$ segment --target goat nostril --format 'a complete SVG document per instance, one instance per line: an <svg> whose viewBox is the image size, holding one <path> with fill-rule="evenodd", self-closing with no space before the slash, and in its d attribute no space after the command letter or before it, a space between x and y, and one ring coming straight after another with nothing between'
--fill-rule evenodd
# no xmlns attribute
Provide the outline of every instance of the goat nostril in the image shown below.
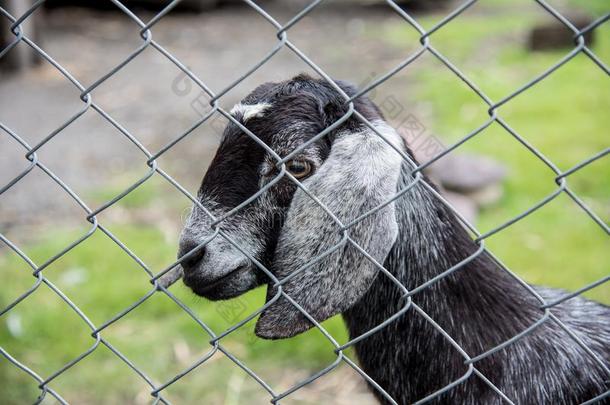
<svg viewBox="0 0 610 405"><path fill-rule="evenodd" d="M196 267L198 263L202 260L205 254L205 245L198 248L196 244L193 244L189 249L185 249L185 253L183 257L189 255L181 263L184 268L191 268Z"/></svg>

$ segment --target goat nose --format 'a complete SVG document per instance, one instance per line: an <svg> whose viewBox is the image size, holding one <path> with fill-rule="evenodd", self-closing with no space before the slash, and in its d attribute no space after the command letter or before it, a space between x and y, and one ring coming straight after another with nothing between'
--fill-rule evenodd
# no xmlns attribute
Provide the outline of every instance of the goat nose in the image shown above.
<svg viewBox="0 0 610 405"><path fill-rule="evenodd" d="M181 241L180 246L180 251L179 253L180 259L184 258L181 263L185 274L192 272L196 269L201 261L205 255L205 246L198 247L199 243L194 240L189 239Z"/></svg>

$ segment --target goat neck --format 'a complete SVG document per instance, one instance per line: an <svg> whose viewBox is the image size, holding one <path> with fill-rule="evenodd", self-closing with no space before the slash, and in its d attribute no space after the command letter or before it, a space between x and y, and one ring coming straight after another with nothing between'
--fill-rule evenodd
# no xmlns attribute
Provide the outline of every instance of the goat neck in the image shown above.
<svg viewBox="0 0 610 405"><path fill-rule="evenodd" d="M410 305L403 315L377 332L356 344L355 348L364 370L399 403L409 403L427 396L472 372L463 355L433 324L441 328L469 355L473 357L490 349L525 330L543 316L540 304L531 293L497 265L486 252L479 252L479 247L470 237L450 209L445 206L424 183L430 184L425 178L395 202L399 234L396 242L383 266L410 291L472 256L472 258L452 273L412 295L411 302L403 297L404 293L390 278L380 273L362 299L343 314L352 339L381 324L406 306ZM440 403L501 403L501 399L479 378L473 376L439 397ZM509 362L508 353L506 349L475 364L489 380L499 382L508 377L504 361ZM404 163L397 190L402 190L414 180L408 166ZM524 344L545 346L537 335L508 349L513 354ZM434 322L427 321L418 309L423 310ZM384 398L376 393L384 403Z"/></svg>

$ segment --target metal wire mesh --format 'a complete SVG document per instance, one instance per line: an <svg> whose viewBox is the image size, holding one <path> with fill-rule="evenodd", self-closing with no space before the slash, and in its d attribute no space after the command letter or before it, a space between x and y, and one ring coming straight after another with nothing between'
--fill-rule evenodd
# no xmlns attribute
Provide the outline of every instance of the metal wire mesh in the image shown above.
<svg viewBox="0 0 610 405"><path fill-rule="evenodd" d="M584 54L609 76L610 70L585 43L584 35L610 20L609 13L583 29L578 29L559 12L542 0L534 1L545 11L574 33L575 47L548 69L502 99L494 101L483 92L440 52L433 45L433 34L471 7L477 0L466 1L427 31L408 13L391 1L386 2L408 25L418 32L421 46L397 66L360 89L355 96L349 98L315 62L288 39L290 30L322 1L314 1L283 25L253 1L245 0L246 4L277 30L277 41L271 51L225 88L215 93L183 63L153 39L152 31L155 25L181 1L174 0L146 23L118 0L110 1L138 26L142 42L140 46L112 69L88 86L81 83L23 32L21 25L45 0L38 0L25 14L16 17L0 7L1 17L10 20L14 41L0 51L0 58L20 43L28 45L80 92L83 108L36 145L30 145L17 133L0 121L0 127L5 135L11 137L23 147L28 164L27 168L0 189L0 194L7 192L37 167L64 190L81 208L90 226L89 230L42 264L34 263L17 245L0 233L0 239L31 268L35 283L0 312L0 316L5 315L39 288L48 288L76 313L91 332L91 347L49 375L42 376L0 347L0 353L14 366L22 370L37 381L40 391L39 403L48 395L63 403L67 401L51 387L55 379L90 355L102 345L106 347L149 385L154 402L168 403L163 391L198 367L202 367L216 352L220 352L242 369L268 393L272 403L276 403L344 363L356 371L392 403L397 403L354 362L343 354L345 350L391 323L408 311L414 311L424 318L458 350L468 368L463 376L417 402L424 403L436 398L475 375L487 384L507 403L513 403L477 369L477 362L523 338L545 322L555 322L563 329L610 374L606 365L565 325L550 311L554 306L608 281L609 275L553 302L547 302L486 249L485 239L531 214L562 194L569 196L607 235L610 229L567 184L568 177L609 153L607 148L565 171L561 171L552 162L511 127L498 113L499 108L547 77L579 54ZM282 158L218 104L221 98L276 55L281 49L288 49L316 72L345 97L349 110L343 117L313 138L313 142L325 136L350 117L355 117L383 138L373 125L354 109L352 101L379 86L425 54L432 55L461 80L488 106L489 119L462 139L416 167L414 182L396 194L387 204L401 196L417 183L430 188L422 179L421 171L476 136L493 123L497 123L534 156L555 173L555 190L533 206L483 235L456 212L474 235L479 248L474 254L411 291L402 286L380 263L375 263L381 272L398 284L404 295L404 305L400 311L372 330L341 345L317 322L280 288L284 280L279 280L226 233L222 229L222 221L232 215L263 194L284 175L304 191L308 192L298 180L286 172L283 164L307 145ZM160 279L178 265L179 260L160 271L150 268L117 237L98 220L98 215L113 205L157 174L205 211L201 203L158 165L158 159L178 142L191 134L194 129L220 114L234 123L271 155L282 168L277 177L222 218L213 218L216 231L202 245L219 236L224 237L268 275L279 289L275 298L222 333L217 335L185 304L160 283ZM540 319L519 334L484 353L476 355L467 353L427 314L410 298L416 293L454 272L483 252L487 252L540 302ZM92 97L91 92L149 48L153 49L170 61L196 84L209 98L210 109L188 130L178 136L158 151L149 151L126 129L103 109ZM36 152L89 110L95 111L140 150L149 168L146 175L98 208L89 208L75 191L40 160ZM282 295L314 324L335 348L336 360L329 366L283 392L278 392L223 346L222 340L262 312ZM78 306L45 276L46 268L94 234L101 232L132 258L147 273L152 286L147 294L101 325L94 324ZM157 384L142 370L104 338L104 329L115 323L156 294L162 294L168 297L210 336L210 350L193 364L162 384ZM350 227L383 207L379 206L347 224L341 223L327 208L323 207L335 220L343 232L343 240L326 254L338 249L345 243L353 243L370 261L375 261L348 236ZM608 397L609 391L585 403L593 403ZM429 188L443 203L449 205L443 197ZM404 159L415 165L407 155L398 150ZM318 257L304 269L322 258Z"/></svg>

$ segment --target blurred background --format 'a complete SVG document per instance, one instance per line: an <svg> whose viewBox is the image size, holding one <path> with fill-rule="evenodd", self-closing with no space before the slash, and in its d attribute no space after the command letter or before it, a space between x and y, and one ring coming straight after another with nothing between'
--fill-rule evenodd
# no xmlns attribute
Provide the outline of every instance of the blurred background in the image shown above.
<svg viewBox="0 0 610 405"><path fill-rule="evenodd" d="M559 61L574 48L571 38L548 12L532 0L481 0L431 36L431 44L494 101L499 101ZM610 81L607 74L581 53L544 80L499 108L499 116L561 170L567 170L610 144ZM493 124L430 169L450 200L483 233L515 217L555 191L554 173L498 124ZM325 1L287 32L291 41L333 78L347 80L361 87L397 66L420 47L418 33L383 1ZM610 252L607 234L563 193L546 206L486 240L486 246L512 270L529 282L574 291L609 274ZM152 28L153 38L189 68L215 92L222 90L267 54L277 43L274 27L247 5L227 1L187 0ZM426 53L369 94L394 126L408 139L420 160L425 162L487 121L487 105L453 73L430 54ZM206 112L209 99L179 68L150 46L91 93L94 101L153 153L186 131ZM110 2L49 1L26 20L25 33L85 86L89 86L142 45L138 26ZM120 132L91 109L38 150L38 157L94 210L149 173L145 155ZM100 230L47 267L44 272L98 327L152 290L147 273ZM157 383L164 383L208 353L210 336L163 294L155 294L142 305L103 331L101 335ZM49 63L31 55L23 42L0 59L0 121L34 146L84 107L78 90ZM91 226L81 208L37 167L0 197L0 232L39 265L88 232ZM57 295L44 285L0 319L0 347L45 378L92 346L94 342L86 325ZM191 202L157 173L137 189L98 216L98 220L156 274L175 261L179 231ZM221 341L224 346L279 392L334 362L333 346L316 330L289 340L270 342L255 338L252 321ZM149 386L103 345L49 385L72 403L151 403ZM163 393L171 402L217 404L268 403L267 391L219 352ZM218 144L225 118L217 117L203 124L158 159L159 166L194 195ZM361 376L343 366L291 395L284 403L374 403ZM170 289L216 333L220 333L264 304L264 287L228 303L213 303L194 296L179 282ZM569 177L569 185L604 222L610 222L610 159L602 158ZM284 80L302 72L315 73L287 48L283 50L219 100L227 110L261 82ZM5 307L35 284L30 267L3 243L0 247L0 308ZM0 403L21 404L34 402L39 394L36 381L1 357L0 362ZM610 11L607 0L548 0L549 4L580 28ZM22 146L0 130L0 185L4 185L29 166ZM421 1L400 3L427 30L461 5L461 1ZM259 4L280 23L288 22L308 2L271 0ZM610 64L610 25L608 21L587 38L590 47L606 65ZM165 0L124 3L145 22L167 5ZM341 318L336 317L323 324L340 343L348 341ZM584 294L610 305L610 287L607 283ZM29 6L29 1L0 1L12 15L21 15ZM0 15L1 50L13 39L7 19Z"/></svg>

